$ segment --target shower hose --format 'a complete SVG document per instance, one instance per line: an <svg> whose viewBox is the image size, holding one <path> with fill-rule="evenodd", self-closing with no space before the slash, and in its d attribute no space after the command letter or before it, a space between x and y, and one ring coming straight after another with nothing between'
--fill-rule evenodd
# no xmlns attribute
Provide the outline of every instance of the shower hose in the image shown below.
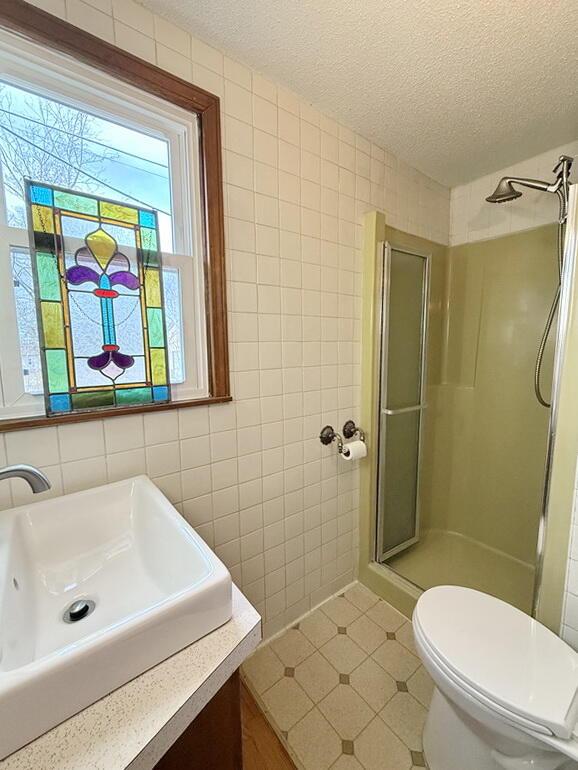
<svg viewBox="0 0 578 770"><path fill-rule="evenodd" d="M558 268L558 284L552 304L550 308L543 333L538 350L534 373L534 389L536 397L539 403L546 408L550 408L551 404L543 396L541 390L541 373L546 345L549 337L560 299L562 270L563 264L563 250L565 226L565 208L561 198L560 203L560 214L558 228L557 246Z"/></svg>

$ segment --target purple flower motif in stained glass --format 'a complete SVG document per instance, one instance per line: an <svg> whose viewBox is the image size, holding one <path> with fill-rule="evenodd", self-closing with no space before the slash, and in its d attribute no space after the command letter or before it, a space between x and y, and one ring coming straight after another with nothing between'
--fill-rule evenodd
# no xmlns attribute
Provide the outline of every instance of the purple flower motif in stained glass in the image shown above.
<svg viewBox="0 0 578 770"><path fill-rule="evenodd" d="M99 299L102 319L103 339L102 352L88 358L87 363L92 370L99 371L113 382L134 364L134 358L121 352L117 344L113 300L120 295L113 287L122 285L126 288L135 290L139 288L139 278L130 271L130 262L126 256L118 251L117 243L112 236L100 227L86 236L85 245L75 252L75 265L67 269L66 274L68 282L74 285L80 285L84 283L94 283L96 287L92 292ZM120 265L125 269L119 270Z"/></svg>

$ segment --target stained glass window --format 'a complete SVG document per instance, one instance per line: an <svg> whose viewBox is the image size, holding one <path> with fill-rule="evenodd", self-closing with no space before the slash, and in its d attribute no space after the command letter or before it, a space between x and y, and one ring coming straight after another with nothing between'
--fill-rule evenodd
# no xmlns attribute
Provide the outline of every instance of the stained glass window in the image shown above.
<svg viewBox="0 0 578 770"><path fill-rule="evenodd" d="M35 182L26 182L26 192L46 409L48 416L74 411L170 401L162 266L157 211Z"/></svg>

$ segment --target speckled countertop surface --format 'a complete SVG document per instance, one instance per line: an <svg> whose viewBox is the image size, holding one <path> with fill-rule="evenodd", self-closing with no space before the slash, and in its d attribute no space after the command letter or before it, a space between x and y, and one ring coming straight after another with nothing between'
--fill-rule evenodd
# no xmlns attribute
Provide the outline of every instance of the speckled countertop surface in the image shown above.
<svg viewBox="0 0 578 770"><path fill-rule="evenodd" d="M228 623L113 692L0 762L0 770L150 770L224 683L258 645L261 635L259 615L237 588L233 585L233 616Z"/></svg>

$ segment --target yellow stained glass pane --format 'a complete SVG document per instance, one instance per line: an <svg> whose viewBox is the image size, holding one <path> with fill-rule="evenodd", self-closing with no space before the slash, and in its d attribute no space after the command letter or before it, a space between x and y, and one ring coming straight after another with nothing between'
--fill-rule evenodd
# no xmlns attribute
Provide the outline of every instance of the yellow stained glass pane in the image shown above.
<svg viewBox="0 0 578 770"><path fill-rule="evenodd" d="M44 342L46 348L64 348L65 344L62 314L62 304L55 302L42 302L41 305Z"/></svg>
<svg viewBox="0 0 578 770"><path fill-rule="evenodd" d="M105 201L100 201L100 215L104 218L113 219L133 224L138 224L138 210L133 208Z"/></svg>
<svg viewBox="0 0 578 770"><path fill-rule="evenodd" d="M54 233L54 224L53 211L51 207L33 204L31 207L32 212L33 228L36 232Z"/></svg>
<svg viewBox="0 0 578 770"><path fill-rule="evenodd" d="M106 232L101 228L99 228L85 237L86 244L104 271L117 248L116 241Z"/></svg>
<svg viewBox="0 0 578 770"><path fill-rule="evenodd" d="M161 307L161 296L159 274L159 270L145 270L145 277L146 303L148 307Z"/></svg>
<svg viewBox="0 0 578 770"><path fill-rule="evenodd" d="M165 349L151 349L150 351L152 372L152 381L153 385L164 385L167 383L166 370Z"/></svg>

